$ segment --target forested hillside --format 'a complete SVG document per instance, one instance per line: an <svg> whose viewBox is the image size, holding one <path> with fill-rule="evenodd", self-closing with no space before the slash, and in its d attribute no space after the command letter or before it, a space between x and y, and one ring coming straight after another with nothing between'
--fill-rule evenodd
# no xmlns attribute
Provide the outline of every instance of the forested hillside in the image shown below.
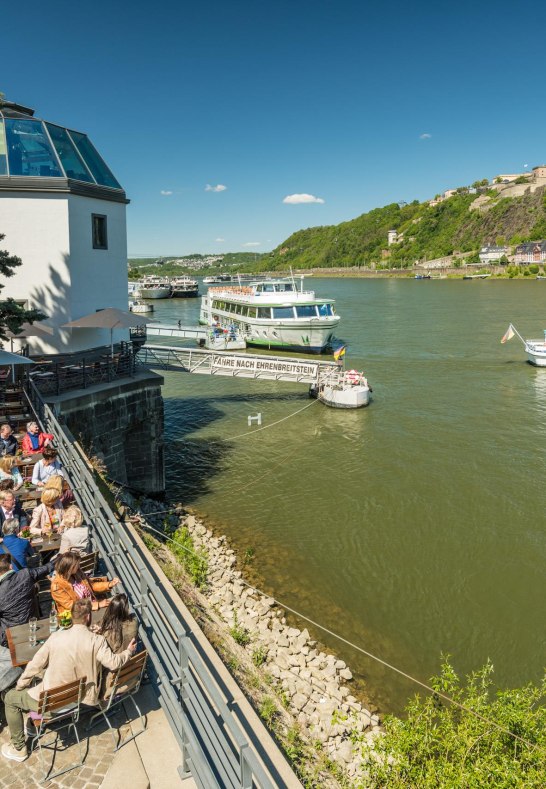
<svg viewBox="0 0 546 789"><path fill-rule="evenodd" d="M412 266L418 260L439 258L457 252L477 252L483 244L516 244L526 240L546 239L546 201L545 186L521 197L502 198L493 190L487 193L489 199L480 210L469 210L477 195L457 194L434 207L418 201L400 206L396 203L375 209L352 220L338 225L313 227L296 232L269 254L260 256L259 266L261 270L286 269L290 266L299 269L376 264L387 268ZM404 235L401 242L387 247L387 235L390 229ZM388 249L388 256L383 252Z"/></svg>

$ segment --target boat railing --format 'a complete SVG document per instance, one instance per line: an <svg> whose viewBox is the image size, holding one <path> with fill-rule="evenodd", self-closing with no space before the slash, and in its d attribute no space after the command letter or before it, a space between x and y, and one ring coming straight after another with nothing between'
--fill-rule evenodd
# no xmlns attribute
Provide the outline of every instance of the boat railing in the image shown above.
<svg viewBox="0 0 546 789"><path fill-rule="evenodd" d="M265 301L278 302L280 303L290 301L315 300L315 291L286 291L256 292L254 288L247 286L229 287L209 288L208 293L214 298L226 298L236 301L246 301L250 296L254 299L261 299Z"/></svg>
<svg viewBox="0 0 546 789"><path fill-rule="evenodd" d="M528 346L539 347L543 350L546 350L546 338L542 337L544 338L530 339L526 339L525 341Z"/></svg>

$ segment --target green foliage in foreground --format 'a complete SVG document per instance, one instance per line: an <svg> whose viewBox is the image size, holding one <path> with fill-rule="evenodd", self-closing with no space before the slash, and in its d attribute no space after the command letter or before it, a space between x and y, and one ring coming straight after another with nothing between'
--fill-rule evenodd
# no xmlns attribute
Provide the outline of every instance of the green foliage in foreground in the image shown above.
<svg viewBox="0 0 546 789"><path fill-rule="evenodd" d="M186 527L181 527L172 534L172 540L168 544L171 551L178 559L192 580L199 589L206 585L208 569L208 558L205 551L196 549L189 531Z"/></svg>
<svg viewBox="0 0 546 789"><path fill-rule="evenodd" d="M493 666L488 663L484 668L468 677L466 684L462 683L449 662L445 660L439 677L435 677L432 682L434 688L529 742L529 746L467 712L434 697L414 698L408 705L406 719L390 717L385 720L385 736L375 741L381 758L370 761L368 786L396 789L414 787L421 789L480 789L485 786L500 789L542 789L546 784L546 677L541 686L529 685L514 690L491 692Z"/></svg>
<svg viewBox="0 0 546 789"><path fill-rule="evenodd" d="M31 323L45 319L47 316L37 309L26 309L15 301L13 298L0 299L0 340L7 340L6 330L16 333L21 329L21 325L26 322ZM22 265L22 261L19 257L12 255L6 250L0 250L0 276L7 278L11 277L15 274L14 270ZM5 235L0 233L0 242L4 240ZM5 286L0 284L0 292Z"/></svg>

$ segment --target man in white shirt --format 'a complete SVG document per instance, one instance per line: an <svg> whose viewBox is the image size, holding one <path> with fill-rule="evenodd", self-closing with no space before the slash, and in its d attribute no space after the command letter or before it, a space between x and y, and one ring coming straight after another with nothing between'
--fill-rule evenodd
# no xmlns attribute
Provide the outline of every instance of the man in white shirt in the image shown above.
<svg viewBox="0 0 546 789"><path fill-rule="evenodd" d="M112 652L104 636L89 631L91 621L91 602L89 598L75 600L72 610L72 628L54 632L35 655L18 681L16 687L5 695L5 713L10 732L11 741L2 745L1 752L6 759L21 762L28 757L24 733L23 712L38 711L38 702L41 691L53 688L83 677L88 678L82 702L93 706L97 704L100 685L100 669L101 665L113 671L124 665L136 651L136 639L130 642L127 649L118 654ZM32 679L45 671L43 678L38 684L30 687Z"/></svg>
<svg viewBox="0 0 546 789"><path fill-rule="evenodd" d="M42 454L42 460L38 461L34 466L32 478L32 484L42 488L50 477L56 475L64 476L61 464L57 457L57 451L52 447L44 447Z"/></svg>

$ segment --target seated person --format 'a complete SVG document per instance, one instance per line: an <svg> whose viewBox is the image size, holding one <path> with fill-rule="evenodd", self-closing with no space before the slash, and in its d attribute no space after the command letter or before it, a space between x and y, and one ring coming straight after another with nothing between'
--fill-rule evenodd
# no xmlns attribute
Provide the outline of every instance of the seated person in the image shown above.
<svg viewBox="0 0 546 789"><path fill-rule="evenodd" d="M83 516L81 511L77 506L73 505L67 508L63 514L63 531L59 553L62 554L72 550L82 554L89 553L91 548L90 543L88 527L83 525Z"/></svg>
<svg viewBox="0 0 546 789"><path fill-rule="evenodd" d="M57 458L58 454L56 449L48 446L44 448L42 454L44 458L35 463L32 476L32 484L38 487L43 487L47 481L52 476L63 476L62 466L60 462Z"/></svg>
<svg viewBox="0 0 546 789"><path fill-rule="evenodd" d="M36 554L29 541L30 540L19 537L20 525L18 519L13 519L4 521L3 532L3 541L0 545L0 553L8 553L11 557L12 562L11 567L16 572L27 567L27 558Z"/></svg>
<svg viewBox="0 0 546 789"><path fill-rule="evenodd" d="M56 572L51 584L51 595L56 605L58 614L72 610L73 603L79 599L90 598L93 610L107 606L110 602L107 598L100 601L96 599L95 594L106 593L119 583L119 579L115 578L111 581L101 579L91 580L80 570L80 554L74 551L70 551L58 557L55 568Z"/></svg>
<svg viewBox="0 0 546 789"><path fill-rule="evenodd" d="M41 432L38 424L34 421L27 422L27 431L22 440L22 450L25 455L30 455L42 452L45 446L48 446L54 440L54 435Z"/></svg>
<svg viewBox="0 0 546 789"><path fill-rule="evenodd" d="M11 426L7 423L5 423L0 426L0 455L4 455L15 456L18 446L17 441L14 435Z"/></svg>
<svg viewBox="0 0 546 789"><path fill-rule="evenodd" d="M75 499L69 484L67 480L59 474L54 474L47 480L44 486L44 490L52 488L59 492L61 504L65 507L73 503Z"/></svg>
<svg viewBox="0 0 546 789"><path fill-rule="evenodd" d="M6 520L18 519L19 525L19 530L26 528L28 525L28 518L20 503L16 498L12 490L0 490L0 529L2 529Z"/></svg>
<svg viewBox="0 0 546 789"><path fill-rule="evenodd" d="M39 535L43 532L47 532L62 531L63 509L60 499L59 493L54 489L48 489L43 491L41 498L41 503L33 510L29 528L32 534Z"/></svg>
<svg viewBox="0 0 546 789"><path fill-rule="evenodd" d="M14 456L6 455L0 458L0 480L13 479L14 485L14 491L23 486L23 478L17 463L17 460Z"/></svg>
<svg viewBox="0 0 546 789"><path fill-rule="evenodd" d="M40 694L43 690L71 682L80 677L87 677L87 682L82 702L86 705L97 706L101 665L113 672L123 666L136 651L136 641L131 641L123 652L116 655L110 649L105 638L89 630L91 619L91 607L88 600L77 600L72 608L72 628L58 630L50 636L26 667L16 686L5 695L5 711L10 733L10 741L2 745L2 755L7 759L22 763L28 756L23 723L23 712L38 711L38 702ZM44 675L38 684L31 687L32 679Z"/></svg>
<svg viewBox="0 0 546 789"><path fill-rule="evenodd" d="M110 649L116 654L122 653L137 636L138 624L136 617L130 613L127 596L121 593L112 597L101 624L97 632L105 637ZM103 670L100 697L104 698L105 694L111 689L113 681L113 672Z"/></svg>
<svg viewBox="0 0 546 789"><path fill-rule="evenodd" d="M31 616L35 615L37 608L37 602L35 590L36 582L46 577L53 572L54 566L52 562L36 568L25 568L16 573L11 569L11 557L6 553L0 553L0 642L3 646L7 646L7 641L5 633L6 628L27 623Z"/></svg>

